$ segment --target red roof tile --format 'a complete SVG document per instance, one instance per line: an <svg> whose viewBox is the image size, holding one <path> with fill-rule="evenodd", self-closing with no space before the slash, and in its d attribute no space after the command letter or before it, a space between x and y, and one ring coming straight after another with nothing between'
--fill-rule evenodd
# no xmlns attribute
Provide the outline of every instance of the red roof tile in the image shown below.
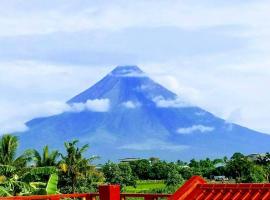
<svg viewBox="0 0 270 200"><path fill-rule="evenodd" d="M194 176L189 180L180 188L176 191L177 192L168 199L170 200L270 200L270 184L207 184L205 180L199 176Z"/></svg>

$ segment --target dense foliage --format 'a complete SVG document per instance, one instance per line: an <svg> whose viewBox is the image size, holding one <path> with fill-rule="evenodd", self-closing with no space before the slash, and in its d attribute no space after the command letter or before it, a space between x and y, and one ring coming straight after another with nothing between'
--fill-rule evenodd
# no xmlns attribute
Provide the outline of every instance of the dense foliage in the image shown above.
<svg viewBox="0 0 270 200"><path fill-rule="evenodd" d="M227 177L229 182L244 182L242 183L250 182L252 183L269 182L270 170L270 154L268 153L263 156L258 156L254 158L246 156L240 153L235 153L229 160L227 157L212 160L208 158L201 160L197 160L193 159L187 163L182 161L170 162L161 161L157 158L143 159L126 163L125 164L130 166L131 170L132 171L125 175L133 180L131 183L133 184L134 180L164 180L164 182L168 187L181 185L184 181L194 175L198 175L202 176L210 181L214 179L215 176ZM119 166L123 163L118 164L109 162L104 165L102 170L108 183L118 183L122 185L126 185L125 177L121 177L121 170Z"/></svg>
<svg viewBox="0 0 270 200"><path fill-rule="evenodd" d="M95 169L91 162L96 157L87 158L82 155L88 149L88 145L81 147L78 146L78 141L65 142L65 153L60 153L56 150L50 151L48 146L44 147L42 152L38 152L37 150L30 149L19 155L17 151L19 143L17 137L12 135L3 135L0 139L0 196L10 196L23 195L44 194L67 193L84 192L89 192L94 189L93 187L94 183L103 179L103 175Z"/></svg>
<svg viewBox="0 0 270 200"><path fill-rule="evenodd" d="M227 177L229 182L270 182L270 154L250 156L246 156L240 153L235 153L229 160L227 157L212 160L208 158L201 160L192 159L189 163L179 160L175 162L168 162L157 159L159 158L141 159L133 161L116 163L109 161L99 168L91 163L98 157L89 157L85 156L90 146L86 145L80 146L77 140L64 143L64 152L60 152L56 150L51 150L46 145L41 152L34 149L30 149L18 155L18 148L19 142L17 137L12 135L3 135L0 139L0 196L10 196L40 194L71 193L90 192L95 191L98 185L105 183L120 184L123 191L127 191L127 188L136 188L138 183L144 187L143 192L173 192L186 180L194 175L198 175L202 176L210 181L214 181L215 176ZM147 190L148 185L161 185L162 187L157 187Z"/></svg>

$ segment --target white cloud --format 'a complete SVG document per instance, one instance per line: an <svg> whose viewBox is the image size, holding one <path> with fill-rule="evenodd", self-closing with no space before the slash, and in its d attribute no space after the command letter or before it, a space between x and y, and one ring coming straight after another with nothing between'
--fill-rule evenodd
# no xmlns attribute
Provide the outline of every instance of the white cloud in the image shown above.
<svg viewBox="0 0 270 200"><path fill-rule="evenodd" d="M105 112L109 111L110 107L110 100L108 99L96 99L92 100L88 100L85 105L86 105L86 109L90 111L101 112Z"/></svg>
<svg viewBox="0 0 270 200"><path fill-rule="evenodd" d="M25 122L34 118L39 117L45 117L53 115L56 115L66 111L70 108L69 107L68 105L64 103L56 101L45 101L47 102L39 103L20 103L0 102L1 107L0 108L0 114L1 112L0 121L0 133L17 132L28 130L27 129L26 125L25 127Z"/></svg>
<svg viewBox="0 0 270 200"><path fill-rule="evenodd" d="M180 134L190 134L198 132L202 133L211 132L216 128L202 125L192 125L194 126L184 128L180 128L176 131Z"/></svg>
<svg viewBox="0 0 270 200"><path fill-rule="evenodd" d="M166 99L161 96L157 96L159 97L155 97L153 100L156 104L157 107L168 108L178 108L185 107L189 107L192 106L178 98L174 99Z"/></svg>
<svg viewBox="0 0 270 200"><path fill-rule="evenodd" d="M141 78L148 76L146 74L139 72L129 72L125 74L118 74L113 76L126 77L143 77Z"/></svg>
<svg viewBox="0 0 270 200"><path fill-rule="evenodd" d="M8 123L0 122L0 135L3 134L18 132L28 131L28 127L21 121L16 121L12 123Z"/></svg>
<svg viewBox="0 0 270 200"><path fill-rule="evenodd" d="M171 73L167 74L160 72L160 73L157 71L150 75L155 80L162 85L167 86L165 87L179 95L181 98L183 102L193 102L194 99L198 99L200 96L200 91L197 90L197 89L183 83L180 83L178 79L172 74Z"/></svg>
<svg viewBox="0 0 270 200"><path fill-rule="evenodd" d="M148 76L143 72L136 66L119 66L109 75L113 76L124 77L143 77Z"/></svg>
<svg viewBox="0 0 270 200"><path fill-rule="evenodd" d="M25 123L26 122L32 119L42 117L46 117L60 114L66 112L80 112L84 111L101 112L105 112L109 111L110 105L110 101L107 99L95 99L93 100L89 100L85 103L80 103L68 104L63 102L57 101L49 101L41 103L35 104L31 103L25 104L19 104L15 105L7 102L0 102L1 107L0 108L0 112L3 116L0 119L0 132L1 134L9 132L21 132L27 130Z"/></svg>
<svg viewBox="0 0 270 200"><path fill-rule="evenodd" d="M140 143L132 143L121 146L118 148L125 150L125 149L129 150L146 151L156 150L173 151L183 151L189 148L187 145L178 145L163 141L154 139L150 139Z"/></svg>
<svg viewBox="0 0 270 200"><path fill-rule="evenodd" d="M80 112L85 111L102 112L108 112L110 109L110 100L108 99L94 99L90 100L90 99L83 103L79 103L65 104L69 106L68 107L65 111L70 112Z"/></svg>
<svg viewBox="0 0 270 200"><path fill-rule="evenodd" d="M123 102L122 105L127 108L132 109L134 109L140 106L141 104L139 102L127 101L125 102Z"/></svg>
<svg viewBox="0 0 270 200"><path fill-rule="evenodd" d="M169 75L175 77L179 85L186 85L192 90L189 92L184 92L185 99L192 104L200 107L226 120L228 119L232 122L261 132L270 133L269 120L270 106L268 106L270 101L270 95L265 92L265 86L270 84L270 62L269 58L258 56L250 55L243 52L229 52L222 55L215 54L203 57L199 56L181 58L172 62L158 63L151 63L144 65L145 71L158 82L159 82L181 96L181 91L171 88L169 83L158 77ZM236 110L242 111L232 118L231 114ZM195 96L193 90L197 91Z"/></svg>
<svg viewBox="0 0 270 200"><path fill-rule="evenodd" d="M70 104L68 110L66 111L73 112L81 112L85 110L86 110L86 104L84 103L72 103L74 104Z"/></svg>

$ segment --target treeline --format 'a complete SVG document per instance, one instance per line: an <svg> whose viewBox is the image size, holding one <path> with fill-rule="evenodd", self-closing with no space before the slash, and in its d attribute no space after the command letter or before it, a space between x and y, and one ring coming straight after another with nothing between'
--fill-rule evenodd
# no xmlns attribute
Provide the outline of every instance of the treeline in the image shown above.
<svg viewBox="0 0 270 200"><path fill-rule="evenodd" d="M120 184L125 191L126 186L136 186L139 180L162 180L165 184L165 190L152 192L172 192L186 180L195 175L199 175L210 180L214 176L224 176L229 178L231 182L249 182L254 183L265 182L269 182L270 168L270 153L260 156L248 157L240 153L236 153L230 158L225 157L221 159L216 159L212 160L208 158L201 160L192 160L188 162L184 162L179 160L175 162L168 162L157 159L159 158L142 159L134 161L117 163L109 161L100 167L93 165L93 161L98 157L86 157L85 154L89 149L89 145L79 146L77 140L64 143L64 151L50 150L46 145L41 152L31 148L18 156L18 148L19 142L17 137L12 135L3 135L0 139L0 196L30 195L37 194L74 193L94 192L99 184L107 183Z"/></svg>
<svg viewBox="0 0 270 200"><path fill-rule="evenodd" d="M263 156L257 156L254 158L248 157L240 153L235 153L229 160L227 157L212 160L208 158L202 160L198 160L193 159L189 162L178 161L176 162L170 162L162 161L156 158L145 159L123 163L116 164L118 163L107 162L102 168L106 181L110 183L118 183L124 186L129 185L136 186L136 180L164 180L167 187L174 186L178 186L182 184L184 180L190 179L193 175L199 175L209 180L213 179L214 176L223 176L228 178L232 182L252 183L269 182L270 168L270 155L268 152Z"/></svg>

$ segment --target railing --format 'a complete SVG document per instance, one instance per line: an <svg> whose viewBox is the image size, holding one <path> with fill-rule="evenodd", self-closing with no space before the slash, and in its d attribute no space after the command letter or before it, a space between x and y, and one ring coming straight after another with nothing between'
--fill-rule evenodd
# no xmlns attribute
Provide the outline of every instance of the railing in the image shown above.
<svg viewBox="0 0 270 200"><path fill-rule="evenodd" d="M47 195L43 195L23 196L3 197L0 197L0 200L59 200L67 198L73 198L85 200L127 200L131 198L138 198L146 200L154 200L167 199L172 195L168 194L148 194L128 193L121 193L120 195L120 187L117 185L107 185L105 186L100 186L99 191L99 193L93 193L87 194L89 193L81 194L67 194Z"/></svg>
<svg viewBox="0 0 270 200"><path fill-rule="evenodd" d="M99 195L99 193L93 193L89 194L66 194L48 195L40 195L26 196L22 196L4 197L0 197L0 200L58 200L68 198L77 198L87 200L96 200Z"/></svg>
<svg viewBox="0 0 270 200"><path fill-rule="evenodd" d="M85 200L97 200L99 197L99 193L93 193L89 194L69 194L49 195L40 195L28 196L24 196L4 197L0 197L0 200L60 200L66 198L75 198ZM120 195L120 199L123 200L127 200L130 198L142 198L145 200L158 200L162 198L164 198L166 199L172 195L168 194L145 194L127 193L123 193Z"/></svg>
<svg viewBox="0 0 270 200"><path fill-rule="evenodd" d="M83 194L70 194L48 195L26 196L4 197L0 197L0 200L62 200L66 198L86 200L131 200L130 198L134 199L155 200L167 199L168 200L177 200L206 199L240 199L251 199L270 200L270 184L207 184L205 180L198 176L194 176L190 179L173 194L140 194L120 193L120 185L103 185L99 186L99 193Z"/></svg>

